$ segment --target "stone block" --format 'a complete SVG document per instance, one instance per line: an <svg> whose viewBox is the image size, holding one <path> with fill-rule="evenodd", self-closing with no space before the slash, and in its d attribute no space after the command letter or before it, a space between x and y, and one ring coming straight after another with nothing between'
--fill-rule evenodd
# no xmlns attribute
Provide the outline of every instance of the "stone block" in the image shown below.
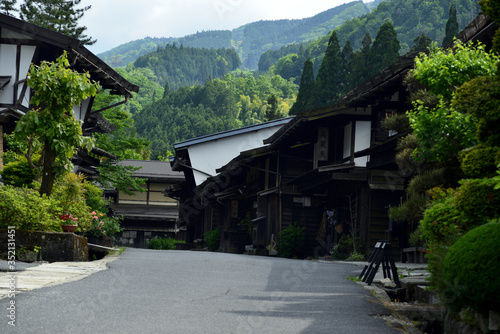
<svg viewBox="0 0 500 334"><path fill-rule="evenodd" d="M88 253L87 240L84 236L76 235L72 233L46 232L34 231L28 231L16 230L15 239L16 249L19 249L21 246L26 249L31 250L36 246L41 248L39 252L43 260L48 262L69 261L88 261ZM3 252L7 250L7 230L0 230L0 252Z"/></svg>

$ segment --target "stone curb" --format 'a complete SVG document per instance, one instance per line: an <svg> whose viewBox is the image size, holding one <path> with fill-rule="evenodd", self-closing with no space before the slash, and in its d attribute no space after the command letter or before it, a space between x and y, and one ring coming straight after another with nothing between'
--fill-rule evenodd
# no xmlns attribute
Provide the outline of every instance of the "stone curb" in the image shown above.
<svg viewBox="0 0 500 334"><path fill-rule="evenodd" d="M4 272L0 272L0 299L6 298L13 294L17 294L28 291L45 287L53 286L69 282L73 282L89 276L94 273L104 270L108 268L107 264L117 259L119 255L108 255L102 259L94 261L84 262L63 262L43 263L37 266L30 267L20 271Z"/></svg>

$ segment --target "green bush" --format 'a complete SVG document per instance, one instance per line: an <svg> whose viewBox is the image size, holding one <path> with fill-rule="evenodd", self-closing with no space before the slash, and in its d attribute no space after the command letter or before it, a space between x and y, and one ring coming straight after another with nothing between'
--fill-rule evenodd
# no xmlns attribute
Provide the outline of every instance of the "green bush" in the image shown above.
<svg viewBox="0 0 500 334"><path fill-rule="evenodd" d="M298 257L302 253L304 244L305 237L304 233L305 227L300 227L295 223L284 229L279 233L277 243L277 251L279 257L292 258Z"/></svg>
<svg viewBox="0 0 500 334"><path fill-rule="evenodd" d="M216 229L209 231L205 232L204 235L204 239L209 251L210 251L214 252L219 250L220 246L220 230L221 229L217 228Z"/></svg>
<svg viewBox="0 0 500 334"><path fill-rule="evenodd" d="M83 185L85 190L84 194L86 201L87 206L91 208L93 211L106 212L108 211L108 207L111 200L105 200L103 193L103 190L94 184L88 181L84 181Z"/></svg>
<svg viewBox="0 0 500 334"><path fill-rule="evenodd" d="M77 218L78 224L77 232L78 231L84 232L89 229L92 223L92 209L87 204L86 197L86 193L84 176L72 173L68 173L57 179L52 190L51 197L53 200L58 202L61 209L56 215L57 216L65 213Z"/></svg>
<svg viewBox="0 0 500 334"><path fill-rule="evenodd" d="M17 187L27 186L31 186L35 178L37 172L28 165L28 161L25 157L21 157L19 160L6 164L1 172L2 177L2 181L6 184L11 185ZM39 158L35 158L33 162L37 165Z"/></svg>
<svg viewBox="0 0 500 334"><path fill-rule="evenodd" d="M454 204L454 197L452 195L448 197L434 201L431 207L425 211L424 216L419 225L421 230L423 240L428 244L443 243L449 244L452 243L460 237L461 225L461 213Z"/></svg>
<svg viewBox="0 0 500 334"><path fill-rule="evenodd" d="M486 147L482 145L478 145L470 149L464 151L459 154L459 158L462 170L467 177L474 178L490 177L495 175L497 168L496 168L500 154L500 147Z"/></svg>
<svg viewBox="0 0 500 334"><path fill-rule="evenodd" d="M358 251L354 252L353 240L351 235L345 232L340 238L337 244L331 249L330 254L334 260L339 260L358 261L362 261L366 259L364 254L363 254ZM358 246L357 249L363 249L364 247L360 238L356 237L356 242Z"/></svg>
<svg viewBox="0 0 500 334"><path fill-rule="evenodd" d="M498 97L500 94L500 81L494 76L482 76L473 79L459 87L456 91L452 106L460 112L472 114L479 120L476 135L480 141L488 146L500 146L500 135L497 130L500 125L500 106L498 103Z"/></svg>
<svg viewBox="0 0 500 334"><path fill-rule="evenodd" d="M61 232L60 222L56 218L56 214L60 211L59 202L55 199L42 196L35 190L27 188L17 188L8 185L0 186L0 228L6 228L9 226L14 226L19 230L50 231Z"/></svg>
<svg viewBox="0 0 500 334"><path fill-rule="evenodd" d="M176 248L176 244L181 243L186 243L183 241L176 240L172 238L155 238L150 240L147 244L147 248L151 249L164 250L175 250Z"/></svg>
<svg viewBox="0 0 500 334"><path fill-rule="evenodd" d="M500 216L500 189L494 189L496 182L492 179L477 179L461 180L461 185L453 203L462 214L463 216L463 226L466 231L485 223Z"/></svg>
<svg viewBox="0 0 500 334"><path fill-rule="evenodd" d="M500 313L500 263L499 259L500 249L500 221L495 221L471 230L451 246L443 262L443 279L446 284L442 292L442 300L454 311L469 307L482 313L486 312L490 309Z"/></svg>
<svg viewBox="0 0 500 334"><path fill-rule="evenodd" d="M492 179L469 179L460 181L461 186L453 193L447 191L447 195L432 202L431 206L424 212L424 217L420 223L423 238L428 244L439 243L443 243L450 245L462 235L472 229L500 216L500 189L494 189L496 182Z"/></svg>
<svg viewBox="0 0 500 334"><path fill-rule="evenodd" d="M396 222L405 222L416 223L423 217L424 207L427 201L426 197L420 194L408 198L405 202L398 206L391 207L388 211L389 217L393 218Z"/></svg>

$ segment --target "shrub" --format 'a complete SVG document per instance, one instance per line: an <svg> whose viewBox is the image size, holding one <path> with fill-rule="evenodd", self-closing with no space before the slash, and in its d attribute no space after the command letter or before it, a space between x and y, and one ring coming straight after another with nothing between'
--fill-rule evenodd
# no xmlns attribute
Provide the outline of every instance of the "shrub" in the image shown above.
<svg viewBox="0 0 500 334"><path fill-rule="evenodd" d="M220 232L219 227L215 229L210 231L205 232L204 235L204 239L209 251L210 251L214 252L219 250L220 246Z"/></svg>
<svg viewBox="0 0 500 334"><path fill-rule="evenodd" d="M61 232L60 222L55 218L58 211L60 211L59 203L55 199L40 195L36 190L27 188L17 188L8 185L0 186L0 228L6 228L9 226L14 226L19 230L50 231Z"/></svg>
<svg viewBox="0 0 500 334"><path fill-rule="evenodd" d="M57 179L52 190L51 198L58 202L61 209L57 214L70 214L78 219L78 226L77 231L84 232L91 227L93 215L91 214L92 209L87 204L85 196L86 192L84 184L84 176L72 173L68 173Z"/></svg>
<svg viewBox="0 0 500 334"><path fill-rule="evenodd" d="M497 130L500 125L500 106L498 103L498 97L500 93L500 82L493 76L483 76L470 80L457 89L452 105L459 111L465 113L469 113L478 118L477 135L479 141L489 146L500 146L500 135Z"/></svg>
<svg viewBox="0 0 500 334"><path fill-rule="evenodd" d="M420 228L422 233L422 237L428 244L443 243L451 243L457 239L460 235L460 232L462 228L461 223L461 212L453 205L454 197L452 195L445 198L434 201L432 206L424 212L424 217L420 223Z"/></svg>
<svg viewBox="0 0 500 334"><path fill-rule="evenodd" d="M330 254L334 260L339 260L358 261L362 261L366 259L365 255L359 252L358 251L354 252L353 240L350 234L344 233L339 240L337 244L331 249ZM358 249L363 249L364 247L360 239L356 236L356 243L362 246L358 246Z"/></svg>
<svg viewBox="0 0 500 334"><path fill-rule="evenodd" d="M83 185L85 190L84 196L85 194L86 203L93 211L106 212L108 211L108 207L111 200L105 200L102 189L90 182L84 181Z"/></svg>
<svg viewBox="0 0 500 334"><path fill-rule="evenodd" d="M183 241L176 240L172 238L155 238L150 240L147 244L147 248L151 249L164 250L175 250L176 248L176 244L179 243L183 243Z"/></svg>
<svg viewBox="0 0 500 334"><path fill-rule="evenodd" d="M403 133L407 132L412 128L410 128L408 116L405 114L397 114L386 118L381 121L381 125L384 130L391 130L396 131L399 133Z"/></svg>
<svg viewBox="0 0 500 334"><path fill-rule="evenodd" d="M485 223L500 216L500 189L494 189L496 184L494 180L485 178L486 179L477 179L461 180L461 185L454 201L454 205L463 213L463 224L466 231Z"/></svg>
<svg viewBox="0 0 500 334"><path fill-rule="evenodd" d="M345 260L348 261L365 261L366 259L364 255L362 253L354 252Z"/></svg>
<svg viewBox="0 0 500 334"><path fill-rule="evenodd" d="M424 207L427 201L424 195L416 195L408 198L405 202L398 206L394 206L390 208L388 212L390 217L396 221L401 222L406 222L415 223L419 221L423 217Z"/></svg>
<svg viewBox="0 0 500 334"><path fill-rule="evenodd" d="M473 228L484 224L492 219L496 219L500 214L500 189L494 189L496 182L492 179L470 179L460 181L461 186L453 193L446 191L447 195L435 200L429 208L425 211L424 216L420 223L423 239L428 243L445 243L450 245L462 235Z"/></svg>
<svg viewBox="0 0 500 334"><path fill-rule="evenodd" d="M6 184L11 185L16 187L29 186L33 183L37 172L28 165L28 161L25 157L21 157L19 160L6 164L1 172L3 182ZM35 164L38 163L39 157L33 160Z"/></svg>
<svg viewBox="0 0 500 334"><path fill-rule="evenodd" d="M470 149L464 151L459 154L459 158L462 169L466 176L472 178L477 178L490 177L495 175L497 162L500 156L500 148L496 147L486 147L482 145L478 145Z"/></svg>
<svg viewBox="0 0 500 334"><path fill-rule="evenodd" d="M487 312L490 308L497 312L500 312L500 263L499 259L500 249L500 221L495 221L471 230L451 246L443 262L443 279L446 284L442 293L444 302L453 310L458 311L463 308L469 307L482 313Z"/></svg>
<svg viewBox="0 0 500 334"><path fill-rule="evenodd" d="M300 227L295 223L284 229L279 233L277 243L277 251L279 257L291 258L298 257L302 252L304 244L305 237L304 233L305 227Z"/></svg>

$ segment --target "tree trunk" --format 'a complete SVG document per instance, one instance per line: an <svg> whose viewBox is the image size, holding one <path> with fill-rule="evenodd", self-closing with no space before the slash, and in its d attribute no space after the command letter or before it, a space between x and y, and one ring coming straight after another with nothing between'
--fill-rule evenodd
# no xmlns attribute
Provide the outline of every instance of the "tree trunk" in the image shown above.
<svg viewBox="0 0 500 334"><path fill-rule="evenodd" d="M56 156L56 152L51 147L50 143L46 142L44 145L43 154L43 160L42 179L40 188L39 192L41 195L46 194L50 196L56 176L54 169L54 165Z"/></svg>

